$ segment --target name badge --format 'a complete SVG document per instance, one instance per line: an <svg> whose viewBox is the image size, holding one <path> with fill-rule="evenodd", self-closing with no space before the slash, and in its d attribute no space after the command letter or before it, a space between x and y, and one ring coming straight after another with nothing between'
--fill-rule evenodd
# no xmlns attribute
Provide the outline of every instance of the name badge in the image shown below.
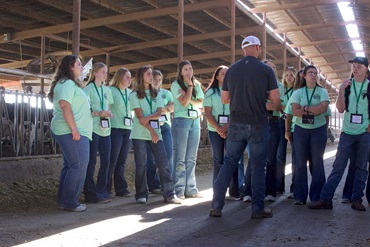
<svg viewBox="0 0 370 247"><path fill-rule="evenodd" d="M302 115L302 123L305 124L312 124L313 126L314 122L314 115L310 115L306 114L308 115Z"/></svg>
<svg viewBox="0 0 370 247"><path fill-rule="evenodd" d="M362 124L363 119L363 115L361 114L351 114L350 117L350 123L357 124Z"/></svg>
<svg viewBox="0 0 370 247"><path fill-rule="evenodd" d="M229 115L218 115L218 123L221 124L225 124L229 122Z"/></svg>
<svg viewBox="0 0 370 247"><path fill-rule="evenodd" d="M109 125L109 120L106 118L101 118L100 121L100 127L104 129L107 128L111 127Z"/></svg>
<svg viewBox="0 0 370 247"><path fill-rule="evenodd" d="M128 117L125 117L124 120L124 126L132 126L132 118Z"/></svg>
<svg viewBox="0 0 370 247"><path fill-rule="evenodd" d="M164 122L168 120L166 115L161 115L159 119L159 122Z"/></svg>
<svg viewBox="0 0 370 247"><path fill-rule="evenodd" d="M197 111L192 109L188 109L188 116L192 118L198 118L198 112Z"/></svg>
<svg viewBox="0 0 370 247"><path fill-rule="evenodd" d="M160 128L159 121L157 120L150 120L149 123L153 129L159 129Z"/></svg>

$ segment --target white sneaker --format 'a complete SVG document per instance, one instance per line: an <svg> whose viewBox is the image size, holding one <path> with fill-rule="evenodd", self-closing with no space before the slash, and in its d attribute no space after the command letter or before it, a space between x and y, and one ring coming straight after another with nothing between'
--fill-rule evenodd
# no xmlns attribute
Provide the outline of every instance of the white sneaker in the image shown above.
<svg viewBox="0 0 370 247"><path fill-rule="evenodd" d="M288 199L294 199L294 194L293 193L289 193L287 196Z"/></svg>
<svg viewBox="0 0 370 247"><path fill-rule="evenodd" d="M243 202L251 202L252 200L251 196L248 195L243 197Z"/></svg>
<svg viewBox="0 0 370 247"><path fill-rule="evenodd" d="M275 202L275 200L276 200L274 196L270 195L269 195L265 197L265 201L271 202Z"/></svg>
<svg viewBox="0 0 370 247"><path fill-rule="evenodd" d="M146 204L147 202L146 198L138 198L137 201L137 203L142 204Z"/></svg>
<svg viewBox="0 0 370 247"><path fill-rule="evenodd" d="M182 204L182 200L180 199L175 195L174 197L165 199L164 200L165 203L178 204Z"/></svg>

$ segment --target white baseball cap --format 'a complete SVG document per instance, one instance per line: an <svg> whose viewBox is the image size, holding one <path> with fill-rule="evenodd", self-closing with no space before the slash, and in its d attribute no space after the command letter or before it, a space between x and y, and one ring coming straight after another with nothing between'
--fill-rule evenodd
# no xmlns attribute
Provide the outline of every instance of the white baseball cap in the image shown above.
<svg viewBox="0 0 370 247"><path fill-rule="evenodd" d="M260 40L257 37L253 36L248 36L244 38L242 42L241 47L242 49L246 47L254 45L258 45L261 46Z"/></svg>

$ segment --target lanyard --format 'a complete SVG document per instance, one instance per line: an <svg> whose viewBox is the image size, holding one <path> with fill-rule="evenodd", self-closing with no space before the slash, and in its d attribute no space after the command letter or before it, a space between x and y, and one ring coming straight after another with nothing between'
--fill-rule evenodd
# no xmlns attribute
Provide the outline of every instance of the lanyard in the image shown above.
<svg viewBox="0 0 370 247"><path fill-rule="evenodd" d="M104 103L103 85L101 85L101 97L100 95L97 87L94 81L93 83L95 88L97 92L101 105L102 110L104 110L104 105L103 101Z"/></svg>
<svg viewBox="0 0 370 247"><path fill-rule="evenodd" d="M293 92L293 87L289 88L288 91L286 87L285 89L285 95L286 95L288 100L289 100ZM288 93L291 92L290 94Z"/></svg>
<svg viewBox="0 0 370 247"><path fill-rule="evenodd" d="M125 90L126 99L119 88L117 88L117 89L121 95L125 105L126 111L126 116L128 116L128 102L127 87Z"/></svg>
<svg viewBox="0 0 370 247"><path fill-rule="evenodd" d="M358 105L360 98L363 87L365 83L364 83L366 79L366 77L362 84L360 88L359 94L357 96L357 92L354 79L352 79L352 82L356 98L356 115L358 112Z"/></svg>
<svg viewBox="0 0 370 247"><path fill-rule="evenodd" d="M225 104L221 104L223 105L223 115L225 115Z"/></svg>
<svg viewBox="0 0 370 247"><path fill-rule="evenodd" d="M307 106L309 107L311 103L311 101L316 89L316 85L312 93L310 99L308 96L308 91L307 87L305 87L306 91L306 93L308 104Z"/></svg>
<svg viewBox="0 0 370 247"><path fill-rule="evenodd" d="M150 107L150 113L153 114L152 109L152 100L150 97L150 101L146 95L145 96L145 97Z"/></svg>

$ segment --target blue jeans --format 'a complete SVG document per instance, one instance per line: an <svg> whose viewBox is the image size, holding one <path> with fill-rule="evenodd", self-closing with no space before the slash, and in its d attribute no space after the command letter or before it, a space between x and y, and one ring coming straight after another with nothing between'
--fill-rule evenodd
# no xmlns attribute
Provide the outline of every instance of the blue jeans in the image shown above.
<svg viewBox="0 0 370 247"><path fill-rule="evenodd" d="M166 123L164 123L161 127L161 131L163 142L165 146L167 158L169 163L169 167L172 180L174 180L174 176L173 171L174 171L173 164L173 143L172 138L171 127ZM152 155L149 147L148 146L147 167L147 181L149 190L160 189L160 182L158 176L156 172L156 168L153 155Z"/></svg>
<svg viewBox="0 0 370 247"><path fill-rule="evenodd" d="M191 196L199 193L199 192L196 186L195 169L197 154L200 138L200 119L178 118L174 118L172 126L172 130L174 146L174 155L175 177L175 190L176 194L180 197L185 196Z"/></svg>
<svg viewBox="0 0 370 247"><path fill-rule="evenodd" d="M111 128L111 147L110 164L108 173L107 190L109 194L112 190L112 177L114 182L114 190L117 195L122 195L129 192L128 190L128 186L127 182L125 178L125 167L130 147L131 140L129 139L131 130L127 129Z"/></svg>
<svg viewBox="0 0 370 247"><path fill-rule="evenodd" d="M346 178L345 183L343 190L342 198L350 199L352 198L353 186L354 181L355 177L356 169L357 156L356 149L356 144L354 144L352 148L350 156L350 160L349 164L348 171Z"/></svg>
<svg viewBox="0 0 370 247"><path fill-rule="evenodd" d="M84 188L85 200L90 201L94 201L108 198L107 186L108 174L110 163L111 141L111 136L100 136L93 132L92 137L92 141L90 141L90 147L89 162L87 170L85 184ZM97 158L97 153L99 150L100 161L100 165L96 185L94 179L94 175Z"/></svg>
<svg viewBox="0 0 370 247"><path fill-rule="evenodd" d="M286 192L285 191L285 176L286 156L287 145L288 141L285 137L285 120L281 118L279 119L280 131L280 141L278 147L277 153L276 168L276 191L282 193Z"/></svg>
<svg viewBox="0 0 370 247"><path fill-rule="evenodd" d="M87 137L81 135L81 139L78 141L74 141L72 138L72 134L61 135L57 135L53 134L53 136L56 140L62 149L63 165L60 176L59 186L58 190L57 201L58 207L62 207L68 209L74 209L80 205L79 200L83 187L86 175L89 157L89 141Z"/></svg>
<svg viewBox="0 0 370 247"><path fill-rule="evenodd" d="M221 168L213 187L214 193L212 201L212 208L217 209L222 209L225 203L224 202L225 194L233 173L247 145L249 144L250 152L251 179L252 195L252 211L256 212L264 210L265 188L266 190L265 182L266 176L265 171L267 160L266 155L268 151L269 141L269 125L260 126L256 126L244 124L230 124L228 129L226 154L224 164Z"/></svg>
<svg viewBox="0 0 370 247"><path fill-rule="evenodd" d="M311 202L314 202L320 200L320 193L325 181L324 161L323 160L327 139L327 131L326 124L316 129L306 129L299 126L295 126L294 135L295 160L296 162L294 173L295 173L294 182L294 198L298 201L306 203L308 195L308 186L307 163L311 155L312 161L312 177L309 194Z"/></svg>
<svg viewBox="0 0 370 247"><path fill-rule="evenodd" d="M268 154L266 170L266 195L276 196L276 183L277 161L277 153L280 141L280 126L279 119L271 119L269 120L270 132L270 138L269 143Z"/></svg>
<svg viewBox="0 0 370 247"><path fill-rule="evenodd" d="M362 202L363 192L364 190L368 172L367 169L368 155L370 139L370 134L366 132L362 134L358 135L349 135L343 132L342 132L340 136L338 147L335 160L333 164L333 168L327 180L327 181L322 189L320 198L327 201L331 201L334 195L336 189L342 177L346 167L351 154L353 147L357 155L356 160L356 167L355 178L353 184L353 190L351 200L356 201Z"/></svg>
<svg viewBox="0 0 370 247"><path fill-rule="evenodd" d="M146 175L147 153L146 151L149 144L152 153L155 159L155 163L159 171L159 176L160 178L163 196L166 199L170 199L175 195L174 190L174 185L170 175L168 162L167 158L165 154L165 148L164 144L162 140L160 140L156 143L146 140L132 139L134 147L134 154L136 171L135 176L135 188L136 190L135 199L143 198L148 199L148 195Z"/></svg>
<svg viewBox="0 0 370 247"><path fill-rule="evenodd" d="M209 131L208 133L212 149L213 157L213 173L212 186L216 179L221 167L224 163L224 156L226 145L226 139L222 138L218 133L213 131ZM238 165L233 174L233 176L229 185L229 195L232 196L239 197L241 193L241 188L243 185L243 179L241 183L239 181L239 174L240 172L244 173L244 165L243 163L244 159L242 159L242 160L238 162ZM241 167L241 172L240 170Z"/></svg>

